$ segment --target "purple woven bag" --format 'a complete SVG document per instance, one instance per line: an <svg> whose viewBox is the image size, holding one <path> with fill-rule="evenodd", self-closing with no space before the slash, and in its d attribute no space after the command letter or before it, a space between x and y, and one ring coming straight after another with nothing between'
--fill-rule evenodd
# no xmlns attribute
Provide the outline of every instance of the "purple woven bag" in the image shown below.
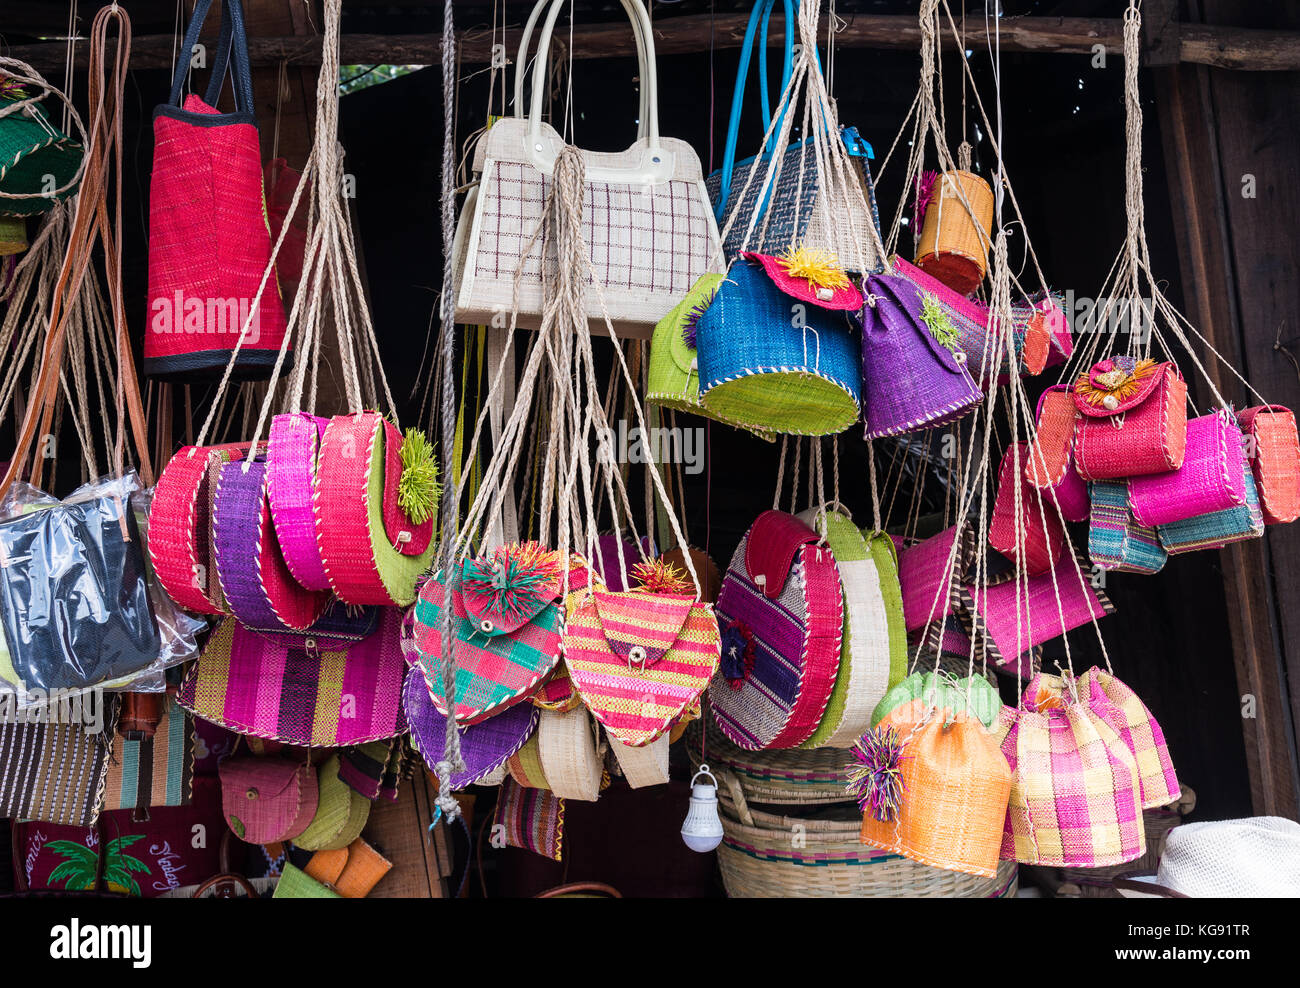
<svg viewBox="0 0 1300 988"><path fill-rule="evenodd" d="M942 425L963 417L981 401L982 393L967 369L965 353L952 351L938 340L923 318L924 300L920 288L902 277L874 274L867 279L862 321L863 405L867 439L894 435Z"/></svg>
<svg viewBox="0 0 1300 988"><path fill-rule="evenodd" d="M458 791L479 782L499 768L527 742L537 728L540 709L531 703L519 703L477 724L459 728L461 753L467 766L465 772L453 772L450 777L451 788ZM420 675L407 676L404 690L403 705L410 727L412 745L428 764L432 765L442 758L446 733L446 718L437 711L426 683Z"/></svg>
<svg viewBox="0 0 1300 988"><path fill-rule="evenodd" d="M1246 463L1242 456L1243 439L1235 418L1224 410L1187 421L1186 455L1180 468L1165 473L1136 476L1129 480L1129 504L1134 520L1140 525L1150 528L1244 505L1246 501L1245 477Z"/></svg>
<svg viewBox="0 0 1300 988"><path fill-rule="evenodd" d="M317 545L313 504L317 455L321 437L330 419L299 412L276 415L270 429L267 457L268 498L275 529L288 569L300 584L310 590L331 590L330 584Z"/></svg>

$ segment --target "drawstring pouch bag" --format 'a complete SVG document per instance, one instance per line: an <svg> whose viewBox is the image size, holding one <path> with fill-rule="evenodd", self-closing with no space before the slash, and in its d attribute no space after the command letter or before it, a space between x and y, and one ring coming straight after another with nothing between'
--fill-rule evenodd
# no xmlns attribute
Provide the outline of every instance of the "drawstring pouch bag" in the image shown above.
<svg viewBox="0 0 1300 988"><path fill-rule="evenodd" d="M578 591L563 631L564 663L573 684L589 710L611 738L625 746L637 748L652 744L701 696L718 667L720 651L718 624L711 605L696 600L691 580L673 567L651 561L636 568L631 577L641 582L638 588L619 593L599 587Z"/></svg>
<svg viewBox="0 0 1300 988"><path fill-rule="evenodd" d="M1182 466L1187 440L1186 385L1174 363L1117 355L1097 363L1079 377L1073 387L1074 404L1080 415L1074 438L1074 463L1081 477L1094 481L1166 473Z"/></svg>
<svg viewBox="0 0 1300 988"><path fill-rule="evenodd" d="M1024 572L1031 576L1047 572L1055 565L1065 548L1065 529L1055 505L1046 502L1035 488L1025 480L1023 466L1030 452L1030 443L1019 442L1005 452L999 471L998 484L989 524L988 540L992 547L1012 561L1019 563ZM1017 499L1019 503L1019 518L1017 518Z"/></svg>
<svg viewBox="0 0 1300 988"><path fill-rule="evenodd" d="M721 665L709 689L713 714L724 735L744 750L796 747L809 739L822 720L839 670L843 623L843 598L834 556L814 530L794 516L771 509L760 515L740 542L730 562L718 600L717 611L722 643Z"/></svg>
<svg viewBox="0 0 1300 988"><path fill-rule="evenodd" d="M834 556L844 602L844 621L840 662L832 692L820 725L800 747L850 747L867 728L874 709L891 686L898 684L906 673L907 643L901 620L902 605L892 540L882 532L870 536L859 529L841 506L829 505L801 513L798 518L820 533ZM881 566L881 549L885 557Z"/></svg>
<svg viewBox="0 0 1300 988"><path fill-rule="evenodd" d="M734 262L697 323L700 398L710 416L753 429L786 434L823 435L842 432L858 421L862 383L859 349L844 310L827 308L788 293L773 279L760 255L746 255ZM794 288L793 280L782 279L782 284Z"/></svg>
<svg viewBox="0 0 1300 988"><path fill-rule="evenodd" d="M1026 686L1019 708L1004 708L997 730L1003 753L1012 770L1012 783L1000 856L1026 864L1055 867L1107 867L1134 860L1146 851L1138 772L1134 755L1111 722L1077 695L1074 683L1055 690L1046 676Z"/></svg>
<svg viewBox="0 0 1300 988"><path fill-rule="evenodd" d="M931 671L925 672L918 671L909 675L886 693L873 711L869 727L874 730L885 717L898 708L919 700L928 708L943 709L972 714L987 728L992 728L998 718L1002 705L997 688L988 678L977 673L959 678L942 671Z"/></svg>
<svg viewBox="0 0 1300 988"><path fill-rule="evenodd" d="M958 335L939 307L928 303L922 291L911 281L892 275L872 275L865 280L864 293L867 303L862 312L861 366L863 379L863 415L868 439L890 436L946 424L967 415L981 400L983 395L968 369L966 353L958 347Z"/></svg>
<svg viewBox="0 0 1300 988"><path fill-rule="evenodd" d="M1048 387L1040 396L1037 405L1036 425L1028 453L1023 459L1026 479L1032 486L1055 501L1066 521L1077 522L1086 520L1089 515L1089 487L1074 467L1072 446L1078 415L1070 389L1062 384Z"/></svg>
<svg viewBox="0 0 1300 988"><path fill-rule="evenodd" d="M199 659L190 669L178 690L177 701L197 716L245 735L301 746L336 747L386 739L405 733L408 727L401 705L401 692L406 666L399 643L400 614L395 608L372 609L353 616L337 603L310 633L256 633L228 617L212 632Z"/></svg>
<svg viewBox="0 0 1300 988"><path fill-rule="evenodd" d="M225 0L212 80L204 97L181 94L191 67L187 56L178 60L169 101L154 110L154 157L150 186L148 272L149 311L144 349L144 372L153 376L220 376L243 333L232 374L245 378L267 378L284 340L286 320L277 282L258 300L262 276L271 258L271 235L265 208L259 138L241 0ZM181 51L192 52L211 6L211 0L198 0ZM216 107L228 70L232 80L235 111L223 114Z"/></svg>
<svg viewBox="0 0 1300 988"><path fill-rule="evenodd" d="M316 470L321 440L330 420L304 412L278 414L272 419L266 453L267 497L276 535L286 565L296 581L308 590L330 591L329 578L322 561L316 535L314 502L316 485Z"/></svg>
<svg viewBox="0 0 1300 988"><path fill-rule="evenodd" d="M1251 469L1242 457L1243 441L1236 419L1226 410L1193 419L1187 423L1187 438L1184 460L1178 469L1165 473L1134 477L1129 482L1129 507L1137 524L1150 528L1245 505L1245 473Z"/></svg>
<svg viewBox="0 0 1300 988"><path fill-rule="evenodd" d="M1090 562L1104 570L1153 574L1163 569L1168 557L1155 529L1139 525L1134 519L1129 504L1128 484L1124 481L1094 482L1090 485L1091 503L1089 522L1088 551Z"/></svg>
<svg viewBox="0 0 1300 988"><path fill-rule="evenodd" d="M1011 772L991 733L969 712L927 706L923 699L898 706L853 748L847 791L857 797L863 812L860 841L934 867L990 877L997 871L1002 827L1011 785Z"/></svg>
<svg viewBox="0 0 1300 988"><path fill-rule="evenodd" d="M1266 524L1285 524L1300 518L1300 439L1294 414L1291 410L1279 405L1264 405L1243 410L1236 415L1246 437L1248 457L1254 477L1262 515Z"/></svg>
<svg viewBox="0 0 1300 988"><path fill-rule="evenodd" d="M1170 555L1204 549L1215 549L1233 543L1262 537L1265 525L1253 471L1247 468L1243 470L1245 504L1215 511L1178 521L1158 526L1157 531L1162 546Z"/></svg>
<svg viewBox="0 0 1300 988"><path fill-rule="evenodd" d="M452 588L452 632L455 654L455 719L459 725L472 725L528 698L559 664L564 620L560 598L561 562L556 553L533 542L500 546L491 553L463 560ZM436 709L446 717L448 713L441 676L441 614L444 597L443 577L439 573L424 583L415 605L414 642L423 674Z"/></svg>
<svg viewBox="0 0 1300 988"><path fill-rule="evenodd" d="M1153 809L1169 805L1180 798L1181 790L1162 729L1150 711L1132 689L1108 671L1093 666L1078 678L1080 692L1095 709L1104 712L1125 743L1134 754L1141 792L1142 809Z"/></svg>

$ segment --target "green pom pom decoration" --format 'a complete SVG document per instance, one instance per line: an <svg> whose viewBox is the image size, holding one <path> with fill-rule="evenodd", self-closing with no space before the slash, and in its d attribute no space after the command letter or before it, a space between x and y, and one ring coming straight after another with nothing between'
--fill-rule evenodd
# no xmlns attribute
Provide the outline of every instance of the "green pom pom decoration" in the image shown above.
<svg viewBox="0 0 1300 988"><path fill-rule="evenodd" d="M423 433L413 428L407 428L399 453L402 469L398 487L398 506L414 524L421 525L436 512L443 490L439 477L439 470L433 447Z"/></svg>
<svg viewBox="0 0 1300 988"><path fill-rule="evenodd" d="M949 317L933 294L925 293L922 299L922 318L933 338L950 351L955 350L959 344L959 336Z"/></svg>

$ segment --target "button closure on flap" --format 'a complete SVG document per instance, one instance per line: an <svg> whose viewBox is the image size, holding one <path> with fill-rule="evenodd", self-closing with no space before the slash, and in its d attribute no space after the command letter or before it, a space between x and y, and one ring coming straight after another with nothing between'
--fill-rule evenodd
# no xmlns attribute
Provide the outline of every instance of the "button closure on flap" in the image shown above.
<svg viewBox="0 0 1300 988"><path fill-rule="evenodd" d="M628 657L629 669L635 664L644 667L647 655L645 647L637 645L630 648L628 652Z"/></svg>
<svg viewBox="0 0 1300 988"><path fill-rule="evenodd" d="M254 787L250 787L246 792L246 797L250 800L258 798L258 790Z"/></svg>
<svg viewBox="0 0 1300 988"><path fill-rule="evenodd" d="M481 631L485 633L490 634L495 628L493 622L487 619L483 619L479 625Z"/></svg>

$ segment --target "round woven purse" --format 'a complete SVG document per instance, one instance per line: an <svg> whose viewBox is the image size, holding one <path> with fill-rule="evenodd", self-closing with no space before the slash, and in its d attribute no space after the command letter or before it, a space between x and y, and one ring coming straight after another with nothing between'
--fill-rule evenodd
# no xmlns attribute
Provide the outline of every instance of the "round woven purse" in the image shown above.
<svg viewBox="0 0 1300 988"><path fill-rule="evenodd" d="M397 505L402 469L400 451L403 441L400 432L375 411L333 417L321 437L314 502L317 540L323 564L335 594L346 603L408 606L415 600L417 579L429 566L434 553L432 515L416 525Z"/></svg>
<svg viewBox="0 0 1300 988"><path fill-rule="evenodd" d="M843 620L843 601L834 556L828 547L818 544L817 533L792 515L771 509L761 514L741 541L728 567L717 606L722 639L722 661L710 689L714 715L724 734L742 749L794 747L807 740L821 723L839 669Z"/></svg>
<svg viewBox="0 0 1300 988"><path fill-rule="evenodd" d="M548 788L561 798L593 801L598 798L604 773L602 756L596 741L597 728L585 708L578 708L567 713L541 711L537 734L539 760Z"/></svg>
<svg viewBox="0 0 1300 988"><path fill-rule="evenodd" d="M318 770L318 801L316 811L306 828L293 839L294 846L311 851L328 850L346 848L358 838L367 821L371 807L371 801L348 785L340 776L341 760L336 753L323 763Z"/></svg>

